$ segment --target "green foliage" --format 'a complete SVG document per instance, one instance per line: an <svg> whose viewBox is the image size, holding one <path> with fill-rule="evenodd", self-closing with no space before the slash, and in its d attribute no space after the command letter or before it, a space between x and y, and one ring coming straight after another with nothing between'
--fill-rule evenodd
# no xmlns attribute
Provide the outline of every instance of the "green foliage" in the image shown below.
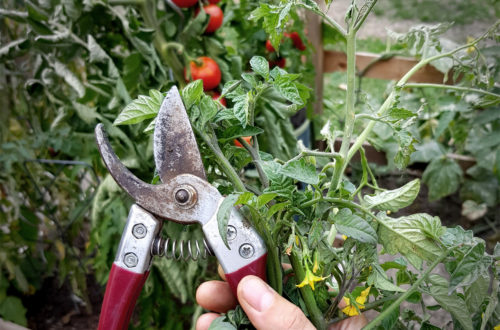
<svg viewBox="0 0 500 330"><path fill-rule="evenodd" d="M235 204L264 239L268 250L268 281L273 288L301 308L318 329L343 314L338 306L344 296L354 302L369 285L366 309L376 308L382 312L368 327L434 328L427 316L398 308L402 300L425 305L422 295L431 295L438 304L427 309L444 309L452 315L455 327L467 329L492 327L498 323L498 249L491 255L486 252L486 243L460 227L444 228L439 218L423 213L394 217L388 215L412 204L420 190L419 179L391 191L379 186L363 150L365 140L389 152L390 167L404 167L411 161L429 162L422 181L430 187L430 199L437 199L458 191L469 200L493 208L498 202L498 116L495 108L499 103L494 84L499 71L493 63L497 55L492 47L482 48L479 39L458 50L441 43L439 36L446 26L418 27L403 35L394 35L403 50L433 64L443 71L458 63L453 79L464 75L459 89L444 93L406 93L406 79L372 95L362 92L356 106L352 88L326 101L328 123L321 132L328 142L326 151L310 150L296 140L289 118L301 108L309 106L312 70L301 58L312 53L296 51L288 37L281 43L284 31L304 31L296 9L303 8L321 16L350 50L354 49L355 35L375 1L351 7L346 17L350 29L345 33L312 1L222 1L225 14L224 26L210 37L203 34L208 17L202 11L197 17L191 9L175 11L166 2L147 0L142 6L95 2L43 2L0 10L3 20L0 70L6 73L2 102L8 103L9 120L1 122L1 225L0 242L4 248L0 254L0 316L22 324L27 322L20 297L40 288L42 279L58 270L61 281L71 277L74 293L86 300L85 274L92 270L102 285L106 280L131 202L107 174L94 147L93 126L99 121L105 125L115 150L129 168L144 180L156 183L150 132L166 91L177 84L198 142L208 180L226 197L218 215L219 232L225 241L228 213ZM157 259L138 304L139 311L133 327L184 328L202 311L190 303L201 280L205 279L209 261L180 263ZM63 179L50 190L54 206L32 184L24 171L25 160L50 157L90 162L100 178L84 184L89 175L73 168L62 169ZM183 72L189 61L201 55L212 56L222 70L222 95L227 101L226 107L203 91L202 81L186 82ZM163 234L179 240L202 239L200 228L166 222ZM242 328L250 324L240 307L217 319L212 328ZM460 187L463 172L450 153L460 152L477 158L477 164L466 172L471 177ZM268 54L264 46L267 38L287 61L286 69L269 67L278 54ZM31 172L46 182L54 178L55 165L48 170L35 162ZM361 158L360 180L346 176L346 167L356 168L350 158L359 151ZM347 73L349 88L354 87L355 66L350 62ZM379 253L399 254L394 260L379 265ZM285 284L281 262L290 262L293 270ZM348 236L341 248L332 246L337 232ZM449 279L431 273L439 263L443 263ZM252 136L252 143L237 148L232 140ZM334 137L342 137L344 147L336 151ZM388 275L389 268L396 271L395 279ZM59 222L44 218L55 214ZM45 258L36 255L40 245ZM81 197L73 193L84 186ZM85 207L92 200L91 214ZM332 301L329 290L337 296Z"/></svg>

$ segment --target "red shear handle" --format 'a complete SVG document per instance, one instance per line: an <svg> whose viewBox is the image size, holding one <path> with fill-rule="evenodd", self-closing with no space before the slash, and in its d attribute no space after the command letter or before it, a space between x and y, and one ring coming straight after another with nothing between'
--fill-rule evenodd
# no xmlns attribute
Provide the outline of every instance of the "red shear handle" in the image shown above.
<svg viewBox="0 0 500 330"><path fill-rule="evenodd" d="M134 273L113 263L106 288L100 316L98 330L117 330L128 329L129 322L137 299L149 274L149 270L143 274Z"/></svg>
<svg viewBox="0 0 500 330"><path fill-rule="evenodd" d="M266 282L266 268L267 252L254 261L247 265L231 273L225 274L226 279L234 295L237 296L237 287L239 283L245 276L249 275L253 275L257 276Z"/></svg>

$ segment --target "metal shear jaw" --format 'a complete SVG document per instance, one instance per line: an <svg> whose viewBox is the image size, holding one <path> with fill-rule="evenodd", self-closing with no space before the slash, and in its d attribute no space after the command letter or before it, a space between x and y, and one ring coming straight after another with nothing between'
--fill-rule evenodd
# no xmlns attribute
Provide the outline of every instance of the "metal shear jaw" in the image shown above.
<svg viewBox="0 0 500 330"><path fill-rule="evenodd" d="M119 186L123 189L135 200L137 205L152 213L159 218L186 224L195 223L204 224L210 220L211 216L215 213L220 202L223 198L216 188L211 185L197 176L190 174L180 174L174 177L167 182L156 185L147 184L138 178L129 170L125 166L119 159L113 150L110 144L102 124L98 124L95 129L97 144L103 160L108 170Z"/></svg>

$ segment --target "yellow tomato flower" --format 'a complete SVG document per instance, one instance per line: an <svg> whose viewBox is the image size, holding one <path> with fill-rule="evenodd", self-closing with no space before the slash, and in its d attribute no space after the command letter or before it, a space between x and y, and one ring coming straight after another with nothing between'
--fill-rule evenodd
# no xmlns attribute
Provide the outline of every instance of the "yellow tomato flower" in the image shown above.
<svg viewBox="0 0 500 330"><path fill-rule="evenodd" d="M500 324L499 324L495 326L494 329L495 330L500 330Z"/></svg>
<svg viewBox="0 0 500 330"><path fill-rule="evenodd" d="M348 237L346 235L342 235L342 239L345 241Z"/></svg>
<svg viewBox="0 0 500 330"><path fill-rule="evenodd" d="M318 282L322 281L328 277L323 277L314 275L308 268L306 265L306 274L304 280L299 284L295 286L300 287L298 288L303 287L307 285L310 285L313 291L314 289L315 291L314 282Z"/></svg>
<svg viewBox="0 0 500 330"><path fill-rule="evenodd" d="M362 291L359 296L355 299L357 307L351 304L350 299L346 297L343 298L347 306L342 309L343 313L349 316L352 316L359 315L358 309L360 310L365 308L364 304L365 304L371 288L371 286L369 286L369 287Z"/></svg>

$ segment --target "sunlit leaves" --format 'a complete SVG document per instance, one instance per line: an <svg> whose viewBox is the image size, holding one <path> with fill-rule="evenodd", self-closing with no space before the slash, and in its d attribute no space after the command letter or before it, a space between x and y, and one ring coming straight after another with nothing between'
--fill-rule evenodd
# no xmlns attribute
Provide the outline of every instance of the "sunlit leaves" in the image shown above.
<svg viewBox="0 0 500 330"><path fill-rule="evenodd" d="M317 184L319 179L317 175L315 166L306 162L304 158L302 158L299 160L292 161L284 165L281 169L280 173L296 180L310 184Z"/></svg>
<svg viewBox="0 0 500 330"><path fill-rule="evenodd" d="M340 233L364 243L377 244L377 234L373 228L368 222L357 215L352 213L350 209L344 208L337 213L333 218L333 220L337 229Z"/></svg>
<svg viewBox="0 0 500 330"><path fill-rule="evenodd" d="M391 218L380 212L377 216L379 219L379 224L377 232L379 237L379 241L388 253L393 254L399 253L406 257L415 266L419 269L423 260L434 260L438 258L442 250L437 243L441 235L445 232L445 228L441 226L441 223L438 217L433 217L427 214L422 213L396 218Z"/></svg>
<svg viewBox="0 0 500 330"><path fill-rule="evenodd" d="M266 79L266 81L269 77L269 65L266 59L260 56L255 56L251 58L250 63L252 70L256 73L262 76L262 78Z"/></svg>
<svg viewBox="0 0 500 330"><path fill-rule="evenodd" d="M195 81L188 84L182 91L182 95L183 101L187 109L191 108L195 103L198 103L201 98L203 94L203 81L200 79Z"/></svg>
<svg viewBox="0 0 500 330"><path fill-rule="evenodd" d="M389 190L378 193L372 196L364 196L365 201L370 208L372 207L376 208L380 210L388 210L393 212L397 212L400 209L411 205L417 196L419 192L420 188L420 179L414 179L400 188L393 190Z"/></svg>
<svg viewBox="0 0 500 330"><path fill-rule="evenodd" d="M152 118L156 116L159 110L164 98L164 94L156 90L149 90L149 96L141 95L136 99L126 106L114 121L114 125L125 125L138 123L144 120Z"/></svg>

